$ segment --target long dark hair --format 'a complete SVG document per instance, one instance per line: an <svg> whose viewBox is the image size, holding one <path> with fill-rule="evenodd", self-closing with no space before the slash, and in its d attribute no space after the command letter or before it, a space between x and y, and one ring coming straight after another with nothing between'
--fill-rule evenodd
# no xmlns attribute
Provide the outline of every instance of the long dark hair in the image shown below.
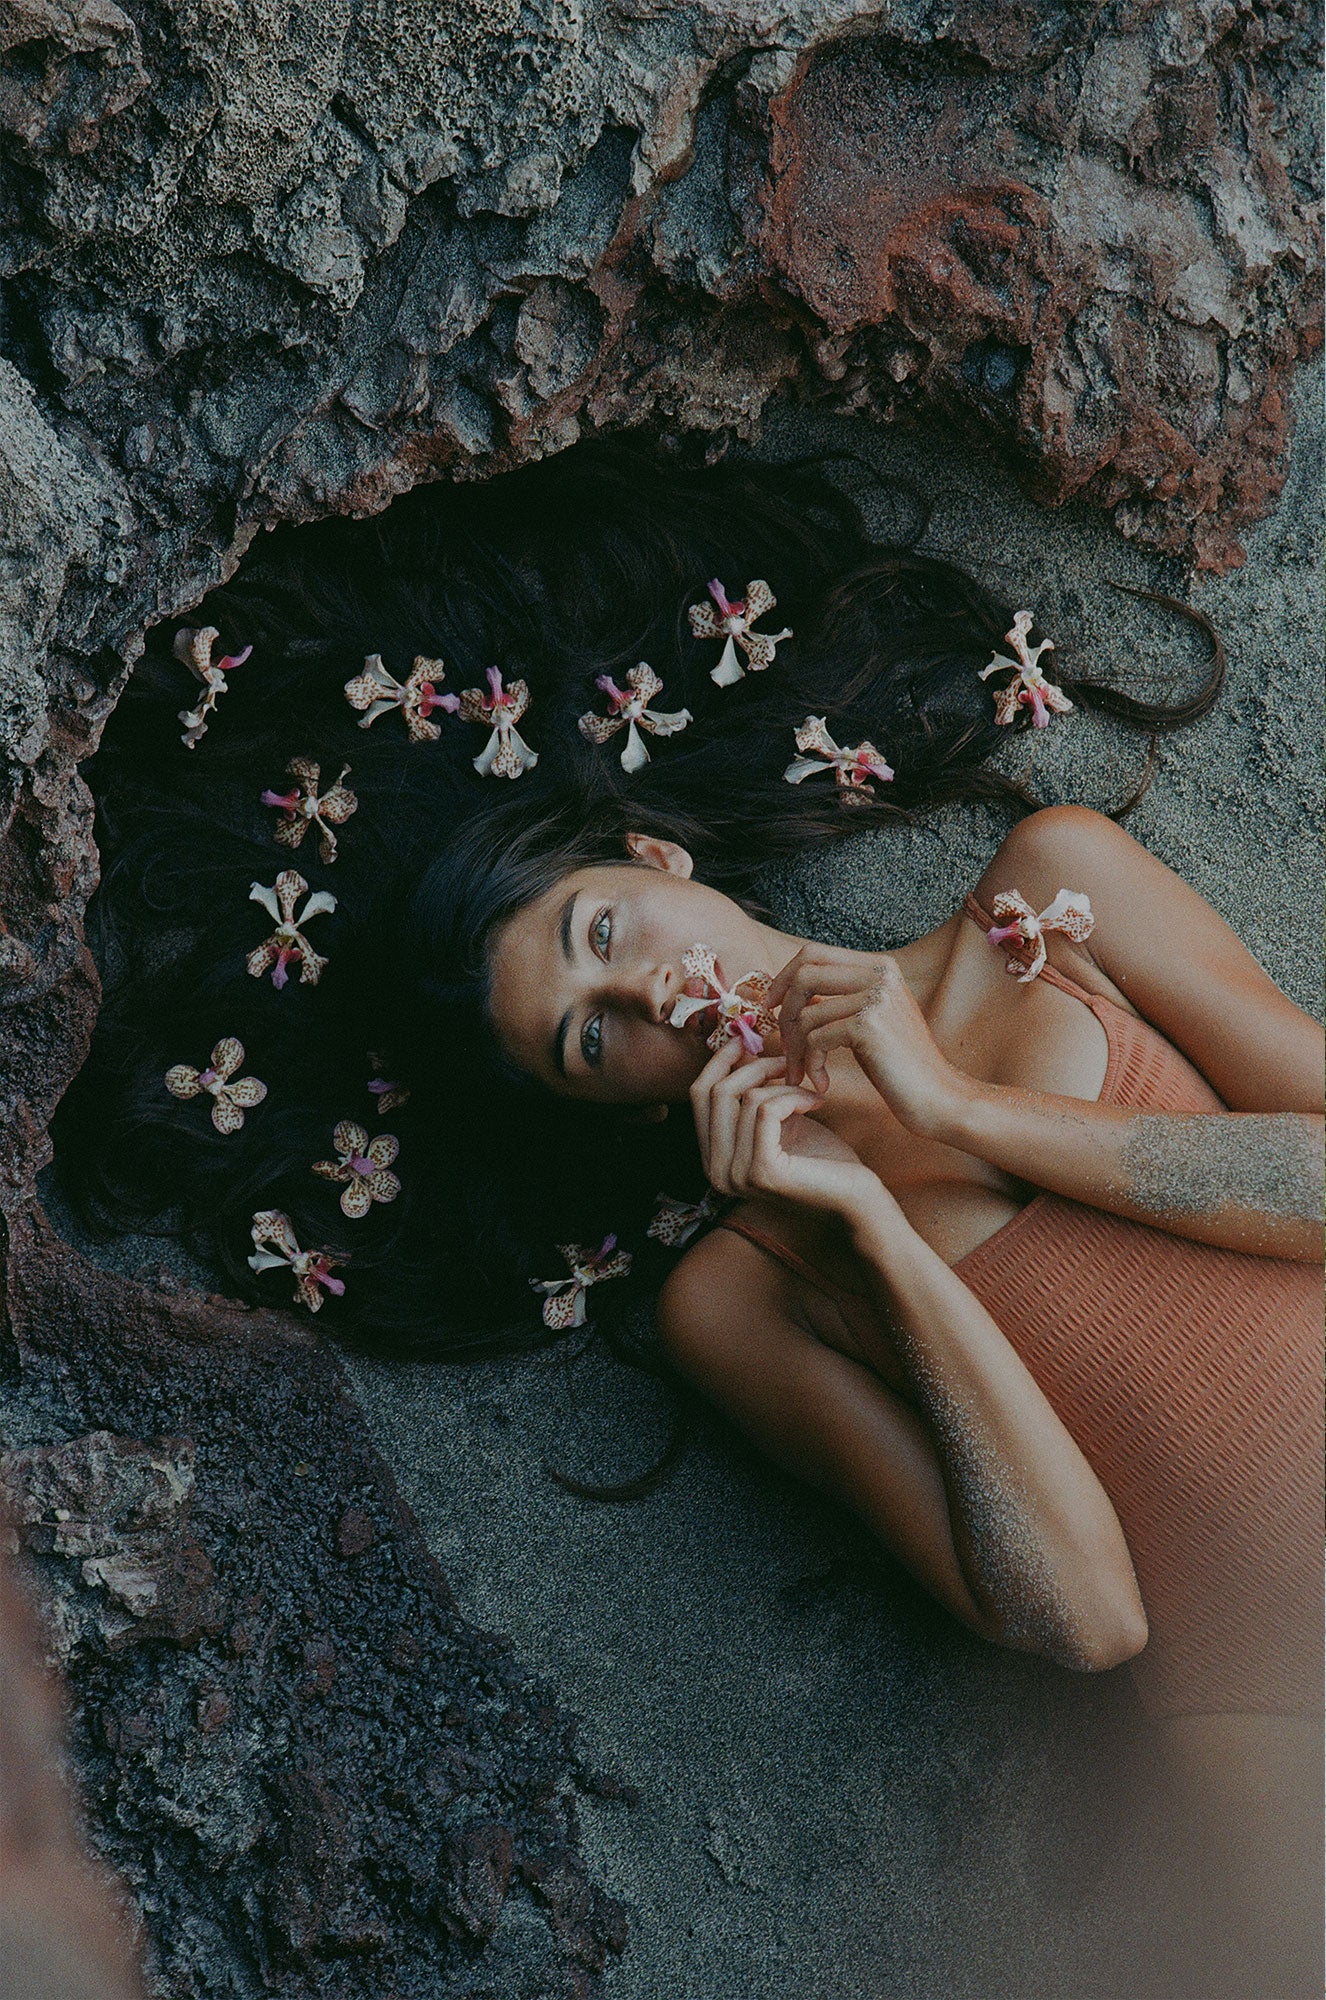
<svg viewBox="0 0 1326 2000"><path fill-rule="evenodd" d="M244 1297L281 1302L289 1281L249 1271L253 1212L283 1209L303 1247L331 1247L351 1258L321 1324L374 1352L464 1358L546 1340L529 1280L561 1271L555 1244L617 1233L649 1274L644 1227L658 1190L695 1198L702 1186L686 1118L651 1127L552 1097L511 1070L486 1024L486 950L499 924L574 867L624 859L628 830L668 834L692 850L697 876L752 906L756 875L778 856L954 798L1002 799L1015 814L1038 802L986 763L998 740L991 689L976 674L1002 644L1015 607L951 562L920 550L925 510L900 491L893 539L871 540L853 503L819 466L693 465L659 447L596 442L481 486L430 485L368 523L336 521L273 533L189 620L220 628L218 654L252 646L195 750L183 747L177 713L200 692L171 652L175 625L154 631L89 769L104 873L88 922L105 994L91 1053L53 1126L64 1188L93 1232L133 1228L178 1236ZM442 713L439 740L411 743L399 712L363 727L341 690L373 652L403 681L417 655L443 660L448 690L482 685L490 665L528 681L534 700L524 728L541 761L512 785L474 775L479 732ZM627 779L612 746L585 744L575 721L598 701L593 681L646 659L664 679L663 707L691 709L694 723ZM709 680L718 646L693 638L685 614L716 576L735 594L767 577L779 596L769 627L793 627L771 668L722 690ZM317 986L247 976L244 958L272 927L248 891L290 865L339 900L309 938L330 963ZM332 866L320 863L315 828L294 855L276 843L262 788L286 789L289 756L316 758L324 791L345 762L359 803ZM351 1222L309 1164L332 1156L332 1127L345 1117L400 1137L400 1197ZM897 772L863 809L842 811L833 784L784 784L794 725L822 713L840 743L870 738ZM215 1132L204 1100L179 1102L162 1082L172 1063L201 1067L223 1035L237 1036L269 1095L234 1134ZM1215 700L1222 657L1199 696L1168 710L1057 671L1074 694L1150 731L1190 718ZM410 1099L379 1120L369 1050Z"/></svg>

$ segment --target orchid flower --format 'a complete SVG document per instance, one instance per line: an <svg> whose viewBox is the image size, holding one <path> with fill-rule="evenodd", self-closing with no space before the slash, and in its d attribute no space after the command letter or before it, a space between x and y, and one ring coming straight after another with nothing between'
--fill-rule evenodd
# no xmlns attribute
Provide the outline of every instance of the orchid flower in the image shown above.
<svg viewBox="0 0 1326 2000"><path fill-rule="evenodd" d="M580 717L578 725L582 736L596 744L603 743L625 725L627 729L627 739L620 758L622 769L633 774L650 761L647 748L639 734L637 725L652 734L666 736L678 733L693 719L689 711L655 712L647 705L662 689L662 682L647 662L641 662L625 676L629 689L619 689L608 674L597 676L595 685L608 696L612 713L605 718L590 712Z"/></svg>
<svg viewBox="0 0 1326 2000"><path fill-rule="evenodd" d="M194 709L179 712L178 719L187 725L181 740L190 749L194 748L208 727L207 718L214 710L217 698L228 689L225 672L244 663L252 653L251 644L235 655L226 655L214 664L211 653L220 634L216 628L184 628L177 632L173 645L174 656L186 665L207 691Z"/></svg>
<svg viewBox="0 0 1326 2000"><path fill-rule="evenodd" d="M330 1268L348 1263L348 1257L325 1250L301 1252L289 1219L282 1211L270 1210L254 1213L251 1234L256 1250L247 1259L250 1268L256 1272L286 1265L295 1275L295 1302L305 1304L312 1313L320 1310L323 1302L319 1286L338 1296L345 1292L345 1281L329 1276Z"/></svg>
<svg viewBox="0 0 1326 2000"><path fill-rule="evenodd" d="M378 1073L367 1084L368 1090L378 1098L378 1113L380 1117L405 1104L409 1099L410 1091L399 1083L387 1080L380 1074L385 1066L384 1057L375 1051L368 1051L368 1059Z"/></svg>
<svg viewBox="0 0 1326 2000"><path fill-rule="evenodd" d="M381 1133L370 1140L367 1131L354 1120L341 1120L335 1128L332 1140L338 1156L334 1161L322 1160L312 1164L312 1172L330 1181L347 1183L340 1197L341 1210L349 1217L357 1220L368 1214L373 1202L386 1203L395 1199L402 1189L399 1177L388 1169L399 1153L399 1140L391 1134Z"/></svg>
<svg viewBox="0 0 1326 2000"><path fill-rule="evenodd" d="M354 708L367 711L358 726L366 729L382 714L398 707L404 715L410 740L420 742L440 738L440 726L428 718L435 707L453 714L461 708L457 695L436 691L444 678L443 662L417 655L408 679L402 684L387 670L379 654L366 656L364 672L344 684L345 696Z"/></svg>
<svg viewBox="0 0 1326 2000"><path fill-rule="evenodd" d="M1022 983L1028 983L1038 977L1047 961L1044 933L1059 932L1080 944L1092 934L1095 922L1088 898L1084 893L1060 889L1051 904L1037 915L1017 891L1004 892L994 897L991 913L1000 921L988 929L987 936L991 944L1010 946L1016 951L1031 947L1033 956L1026 966L1017 956L1009 955L1005 969Z"/></svg>
<svg viewBox="0 0 1326 2000"><path fill-rule="evenodd" d="M492 725L492 733L484 751L471 761L479 774L515 779L538 763L538 754L525 743L514 726L529 708L531 696L524 679L515 681L505 690L500 669L493 667L486 670L490 692L487 696L478 688L465 690L460 699L461 720Z"/></svg>
<svg viewBox="0 0 1326 2000"><path fill-rule="evenodd" d="M711 991L699 997L684 993L673 1002L669 1020L672 1027L681 1028L695 1014L709 1008L717 1008L717 1022L706 1044L715 1053L726 1040L736 1036L751 1055L760 1055L764 1047L764 1037L776 1028L776 1019L764 1004L764 996L772 982L769 975L759 972L748 975L725 989L718 978L713 953L698 943L683 953L682 966L688 980L702 981Z"/></svg>
<svg viewBox="0 0 1326 2000"><path fill-rule="evenodd" d="M320 860L329 866L336 859L337 843L333 826L342 824L357 810L358 800L355 794L343 786L342 781L352 767L344 765L336 782L325 794L319 796L320 764L302 757L291 757L285 770L300 781L300 787L284 794L266 788L261 794L261 804L283 809L287 816L274 830L277 841L290 848L299 847L312 823L316 822L320 829Z"/></svg>
<svg viewBox="0 0 1326 2000"><path fill-rule="evenodd" d="M721 687L740 681L746 671L737 657L737 645L746 654L751 671L763 671L773 662L777 644L793 635L790 627L771 635L752 632L753 622L774 608L777 601L766 581L756 580L748 584L745 600L729 600L720 581L714 579L707 586L715 608L702 602L689 607L688 613L692 634L697 638L724 638L725 644L717 666L711 671L711 679Z"/></svg>
<svg viewBox="0 0 1326 2000"><path fill-rule="evenodd" d="M579 1245L557 1245L558 1250L570 1267L570 1277L550 1281L530 1280L532 1288L545 1294L542 1312L543 1323L552 1329L565 1330L583 1325L586 1316L585 1292L593 1283L628 1274L633 1258L630 1252L616 1251L617 1237L610 1233L596 1252Z"/></svg>
<svg viewBox="0 0 1326 2000"><path fill-rule="evenodd" d="M1072 712L1074 705L1059 688L1047 680L1038 663L1042 652L1053 649L1053 641L1046 639L1030 649L1026 640L1033 621L1033 613L1024 610L1016 613L1012 628L1005 636L1017 656L1013 659L998 653L977 676L983 681L998 671L1012 671L1016 678L995 692L996 724L1009 725L1015 720L1021 707L1031 707L1034 727L1042 728L1048 725L1051 711L1064 714Z"/></svg>
<svg viewBox="0 0 1326 2000"><path fill-rule="evenodd" d="M697 1203L687 1203L662 1193L655 1197L660 1206L646 1229L646 1235L670 1248L679 1248L687 1242L701 1226L718 1212L721 1198L711 1190Z"/></svg>
<svg viewBox="0 0 1326 2000"><path fill-rule="evenodd" d="M249 955L246 963L249 974L258 978L273 963L272 983L280 990L288 981L287 965L293 959L300 960L300 983L316 984L328 961L311 950L301 930L313 915L336 909L336 897L321 889L310 896L299 917L295 918L295 903L310 887L297 870L287 869L278 874L274 889L255 882L251 885L250 900L259 901L278 923L275 933Z"/></svg>
<svg viewBox="0 0 1326 2000"><path fill-rule="evenodd" d="M211 1119L216 1130L225 1134L239 1130L244 1122L244 1110L260 1104L267 1094L267 1086L255 1077L242 1077L232 1083L230 1079L246 1058L243 1046L235 1037L225 1037L218 1041L211 1054L208 1066L201 1071L184 1064L174 1065L165 1075L165 1085L175 1097L187 1100L206 1092L212 1096Z"/></svg>
<svg viewBox="0 0 1326 2000"><path fill-rule="evenodd" d="M808 776L830 769L834 770L837 787L841 788L840 803L845 806L863 805L866 797L874 796L874 785L868 780L891 781L895 774L868 740L853 748L840 748L828 733L825 718L811 715L793 734L797 751L815 754L798 756L787 767L783 775L787 782L798 785Z"/></svg>

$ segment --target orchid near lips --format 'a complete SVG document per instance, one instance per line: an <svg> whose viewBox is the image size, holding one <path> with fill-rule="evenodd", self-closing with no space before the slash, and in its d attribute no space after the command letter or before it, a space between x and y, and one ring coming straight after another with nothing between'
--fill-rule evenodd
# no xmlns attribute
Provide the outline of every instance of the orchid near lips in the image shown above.
<svg viewBox="0 0 1326 2000"><path fill-rule="evenodd" d="M825 717L808 716L794 734L796 749L803 753L788 765L783 775L788 783L799 784L808 776L830 769L834 771L837 786L841 788L840 803L845 806L857 805L875 793L871 778L888 783L895 774L868 740L853 748L840 748L828 733Z"/></svg>
<svg viewBox="0 0 1326 2000"><path fill-rule="evenodd" d="M529 707L531 698L527 684L523 679L515 681L506 689L499 669L491 666L486 673L490 691L487 696L478 688L465 690L460 699L461 720L492 725L492 734L483 752L472 760L478 774L515 779L538 763L538 754L524 742L515 727Z"/></svg>
<svg viewBox="0 0 1326 2000"><path fill-rule="evenodd" d="M290 868L279 873L273 889L254 881L249 898L261 903L278 922L275 933L249 954L246 962L249 975L259 977L273 963L272 983L280 990L288 981L287 965L291 960L299 959L301 983L316 984L328 961L311 949L301 929L314 915L336 909L336 898L327 891L313 892L296 920L295 903L310 887L299 872Z"/></svg>
<svg viewBox="0 0 1326 2000"><path fill-rule="evenodd" d="M1051 904L1038 915L1017 891L1003 892L994 898L991 909L997 921L986 933L991 944L1011 946L1015 952L1030 948L1033 956L1025 966L1018 956L1009 955L1004 969L1026 984L1037 978L1048 960L1044 937L1046 932L1058 932L1081 944L1093 933L1095 922L1088 897L1083 893L1060 889Z"/></svg>
<svg viewBox="0 0 1326 2000"><path fill-rule="evenodd" d="M697 1203L688 1203L660 1192L656 1197L659 1206L646 1231L646 1235L670 1248L678 1248L687 1243L700 1227L717 1213L722 1200L711 1190Z"/></svg>
<svg viewBox="0 0 1326 2000"><path fill-rule="evenodd" d="M404 715L410 740L420 742L440 738L440 726L428 718L435 707L454 714L461 707L459 696L436 691L445 676L441 660L416 656L409 678L402 684L386 669L380 655L366 656L364 672L344 684L345 697L355 709L367 710L358 726L367 729L382 714L398 707Z"/></svg>
<svg viewBox="0 0 1326 2000"><path fill-rule="evenodd" d="M1053 649L1053 641L1046 639L1029 649L1027 639L1034 615L1026 610L1016 612L1012 628L1005 636L1017 656L1013 659L998 653L977 676L983 681L996 672L1011 671L1016 678L995 692L996 724L1011 725L1022 707L1031 707L1033 726L1041 729L1049 724L1050 712L1071 713L1074 705L1059 688L1047 680L1038 663L1042 652Z"/></svg>
<svg viewBox="0 0 1326 2000"><path fill-rule="evenodd" d="M269 787L260 794L262 804L283 809L287 817L274 828L276 840L289 848L298 848L314 821L320 828L320 860L329 866L336 858L337 844L334 826L342 824L357 810L358 798L341 783L351 767L344 765L335 784L319 797L320 764L298 755L287 762L286 772L299 780L299 787L281 795Z"/></svg>
<svg viewBox="0 0 1326 2000"><path fill-rule="evenodd" d="M564 1330L581 1326L586 1318L585 1293L591 1284L628 1274L633 1260L630 1252L616 1250L617 1236L610 1233L596 1252L579 1245L557 1245L558 1250L571 1268L568 1278L545 1281L530 1279L531 1287L545 1294L542 1310L543 1323L552 1329Z"/></svg>
<svg viewBox="0 0 1326 2000"><path fill-rule="evenodd" d="M205 693L195 709L179 712L178 719L187 725L181 740L190 749L194 748L207 729L207 718L214 710L219 695L229 690L225 672L244 663L252 653L251 644L235 655L226 655L214 663L212 659L213 648L219 636L217 628L182 628L176 635L173 645L174 656L186 665L204 687Z"/></svg>
<svg viewBox="0 0 1326 2000"><path fill-rule="evenodd" d="M599 675L594 683L609 697L612 713L605 718L590 712L580 717L578 726L582 736L596 744L603 743L625 725L627 729L627 739L620 756L621 767L631 774L650 761L648 750L639 733L637 725L654 735L669 736L679 732L693 719L689 711L656 712L647 705L662 689L662 681L646 662L641 662L627 673L628 691L620 690L609 675Z"/></svg>
<svg viewBox="0 0 1326 2000"><path fill-rule="evenodd" d="M332 1267L346 1264L349 1260L328 1250L300 1251L289 1217L279 1210L255 1212L250 1232L256 1249L246 1260L255 1272L286 1265L295 1275L295 1302L304 1304L312 1312L320 1311L323 1301L319 1286L338 1296L345 1294L345 1281L328 1275Z"/></svg>
<svg viewBox="0 0 1326 2000"><path fill-rule="evenodd" d="M173 1065L164 1078L167 1089L178 1098L186 1100L205 1093L212 1096L211 1117L215 1129L223 1134L239 1130L244 1122L244 1110L260 1104L267 1094L267 1086L255 1077L242 1077L231 1083L231 1078L245 1060L243 1044L233 1037L223 1037L214 1047L207 1067L200 1071L184 1064Z"/></svg>
<svg viewBox="0 0 1326 2000"><path fill-rule="evenodd" d="M762 671L773 663L777 644L793 635L789 627L776 634L755 633L751 629L754 622L776 606L776 598L765 580L750 581L745 599L729 600L720 581L713 579L707 584L713 606L701 602L687 609L692 633L696 638L721 638L726 640L717 666L712 670L710 678L719 686L731 685L744 677L746 669L737 658L737 646L746 654L751 671Z"/></svg>
<svg viewBox="0 0 1326 2000"><path fill-rule="evenodd" d="M764 1037L776 1028L776 1018L764 1004L764 996L772 982L770 976L762 972L752 973L724 989L717 975L714 954L705 946L696 944L683 953L682 966L687 979L701 982L711 990L700 997L683 993L673 1003L668 1023L680 1029L696 1014L707 1009L717 1009L717 1022L706 1043L715 1054L725 1041L736 1037L752 1056L763 1053Z"/></svg>

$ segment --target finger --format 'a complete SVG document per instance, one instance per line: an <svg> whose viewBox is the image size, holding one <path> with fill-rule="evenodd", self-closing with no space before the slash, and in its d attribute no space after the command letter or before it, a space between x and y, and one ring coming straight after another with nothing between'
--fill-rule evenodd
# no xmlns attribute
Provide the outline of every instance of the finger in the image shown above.
<svg viewBox="0 0 1326 2000"><path fill-rule="evenodd" d="M783 1048L787 1059L789 1081L800 1084L806 1072L806 1051L810 1032L826 1021L849 1017L858 1012L864 997L859 989L840 996L820 996L806 1003L797 1015L790 1036L783 1036Z"/></svg>
<svg viewBox="0 0 1326 2000"><path fill-rule="evenodd" d="M713 1054L695 1079L689 1093L703 1165L707 1175L710 1157L711 1099L713 1089L737 1064L744 1051L738 1042L727 1041Z"/></svg>
<svg viewBox="0 0 1326 2000"><path fill-rule="evenodd" d="M811 1028L805 1038L803 1056L806 1079L821 1094L829 1088L828 1055L833 1048L855 1046L859 1009L855 1005L837 1015L828 1015Z"/></svg>
<svg viewBox="0 0 1326 2000"><path fill-rule="evenodd" d="M813 1094L800 1087L771 1092L766 1100L755 1108L752 1123L751 1159L747 1171L747 1185L755 1191L777 1192L787 1184L788 1157L782 1143L782 1128L792 1116L806 1113L813 1101Z"/></svg>
<svg viewBox="0 0 1326 2000"><path fill-rule="evenodd" d="M854 978L857 985L862 984L864 968L873 963L873 956L820 945L804 946L774 978L766 996L770 1006L782 1005L790 992L817 990L820 982L827 982L826 990L841 990L843 983Z"/></svg>
<svg viewBox="0 0 1326 2000"><path fill-rule="evenodd" d="M780 1081L750 1090L742 1099L734 1142L731 1172L734 1186L742 1190L750 1185L756 1132L761 1111L766 1106L785 1102L791 1107L807 1110L817 1102L814 1092L803 1088L792 1089Z"/></svg>
<svg viewBox="0 0 1326 2000"><path fill-rule="evenodd" d="M711 1183L723 1191L732 1191L728 1185L741 1101L746 1092L783 1074L782 1058L750 1058L729 1068L716 1080L709 1093L708 1128L708 1170Z"/></svg>
<svg viewBox="0 0 1326 2000"><path fill-rule="evenodd" d="M802 1018L807 1008L824 998L860 993L874 982L877 976L876 962L865 954L852 954L850 960L833 964L809 963L789 981L779 1016L779 1024L784 1047L797 1048Z"/></svg>

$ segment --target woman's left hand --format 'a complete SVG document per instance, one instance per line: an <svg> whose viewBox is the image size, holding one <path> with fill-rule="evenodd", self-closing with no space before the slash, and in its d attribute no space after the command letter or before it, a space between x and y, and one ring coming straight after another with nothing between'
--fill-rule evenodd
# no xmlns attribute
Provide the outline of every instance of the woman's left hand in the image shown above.
<svg viewBox="0 0 1326 2000"><path fill-rule="evenodd" d="M827 1056L836 1047L848 1048L902 1124L918 1134L936 1134L970 1082L944 1058L892 955L868 954L813 943L802 948L774 979L766 1003L779 1011L779 1034L790 1086L800 1084L803 1077L820 1093L828 1089Z"/></svg>

